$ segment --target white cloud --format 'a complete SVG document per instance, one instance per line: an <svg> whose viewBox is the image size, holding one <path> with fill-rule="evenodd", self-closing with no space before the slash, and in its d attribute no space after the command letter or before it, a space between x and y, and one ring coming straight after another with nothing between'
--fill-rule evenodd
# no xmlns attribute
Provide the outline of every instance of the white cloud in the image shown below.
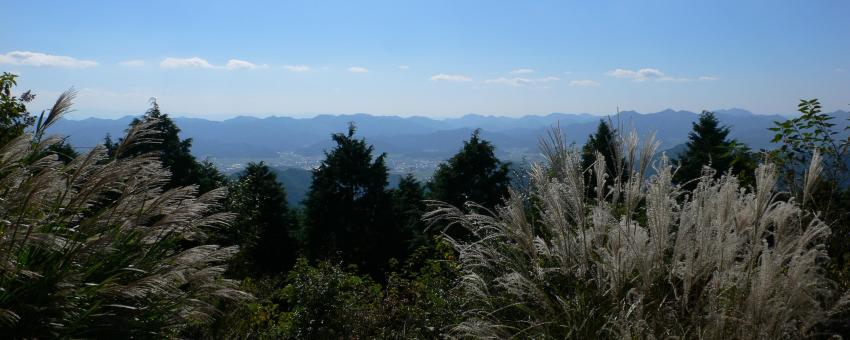
<svg viewBox="0 0 850 340"><path fill-rule="evenodd" d="M642 81L660 79L665 77L664 73L657 69L649 68L644 68L636 71L625 69L619 69L619 68L612 71L607 72L606 74L617 78L625 78L632 79L635 81Z"/></svg>
<svg viewBox="0 0 850 340"><path fill-rule="evenodd" d="M440 74L438 74L428 78L432 81L439 81L462 82L468 82L472 81L472 78L462 75Z"/></svg>
<svg viewBox="0 0 850 340"><path fill-rule="evenodd" d="M525 74L534 73L535 71L534 69L526 68L519 68L521 69L516 69L510 72L512 74Z"/></svg>
<svg viewBox="0 0 850 340"><path fill-rule="evenodd" d="M592 80L573 80L569 82L570 87L571 86L586 87L595 87L600 85L601 84L597 82Z"/></svg>
<svg viewBox="0 0 850 340"><path fill-rule="evenodd" d="M119 65L127 67L141 67L145 65L145 61L141 60L125 60L127 61L122 61L118 63Z"/></svg>
<svg viewBox="0 0 850 340"><path fill-rule="evenodd" d="M551 82L560 80L559 78L550 76L549 77L539 78L520 78L522 77L508 78L502 77L494 79L485 80L484 82L488 84L499 84L513 86L524 86L533 84Z"/></svg>
<svg viewBox="0 0 850 340"><path fill-rule="evenodd" d="M348 68L348 71L354 73L366 73L370 72L370 70L366 68L362 67L354 66Z"/></svg>
<svg viewBox="0 0 850 340"><path fill-rule="evenodd" d="M695 80L691 78L670 76L657 69L651 68L643 68L636 71L619 68L605 73L606 75L618 78L632 79L632 80L637 82L652 81L677 82L687 82ZM708 81L718 79L715 77L707 76L698 77L697 80Z"/></svg>
<svg viewBox="0 0 850 340"><path fill-rule="evenodd" d="M840 68L836 68L834 71L838 73L842 73L846 72L846 69Z"/></svg>
<svg viewBox="0 0 850 340"><path fill-rule="evenodd" d="M87 60L82 60L66 56L50 55L42 53L26 51L14 51L4 54L0 54L0 64L22 65L29 66L51 66L71 68L84 68L98 66L98 62Z"/></svg>
<svg viewBox="0 0 850 340"><path fill-rule="evenodd" d="M214 68L214 66L204 59L198 57L186 58L179 58L167 57L159 64L163 68Z"/></svg>
<svg viewBox="0 0 850 340"><path fill-rule="evenodd" d="M408 70L410 67L407 65L399 65L398 68L404 70Z"/></svg>
<svg viewBox="0 0 850 340"><path fill-rule="evenodd" d="M258 65L247 61L235 59L230 59L225 66L225 68L230 70L245 69L252 69L250 70L261 68L267 68L269 65Z"/></svg>
<svg viewBox="0 0 850 340"><path fill-rule="evenodd" d="M311 71L311 67L306 65L287 65L283 66L283 68L291 72L307 72Z"/></svg>

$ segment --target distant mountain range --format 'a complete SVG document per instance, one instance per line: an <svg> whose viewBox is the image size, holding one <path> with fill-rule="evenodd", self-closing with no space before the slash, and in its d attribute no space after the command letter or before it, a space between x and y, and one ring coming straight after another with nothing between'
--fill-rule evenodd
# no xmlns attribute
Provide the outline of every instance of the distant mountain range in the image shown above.
<svg viewBox="0 0 850 340"><path fill-rule="evenodd" d="M661 149L673 156L682 151L692 124L699 117L696 112L666 110L644 114L629 110L613 116L555 113L539 116L532 115L514 118L471 114L459 118L437 119L422 117L377 116L365 114L339 115L322 115L310 118L271 117L267 118L239 117L222 121L178 117L173 119L181 129L182 138L193 138L193 153L200 159L210 158L229 173L237 173L245 162L263 160L269 163L286 189L289 203L298 207L309 189L312 174L308 169L317 164L324 152L332 147L331 134L346 131L349 121L356 124L358 134L374 145L376 151L389 153L390 186L397 185L401 173L413 173L422 179L429 177L438 163L456 153L474 129L481 129L482 137L494 143L501 158L515 161L515 166L520 167L523 158L531 158L538 154L538 140L551 126L558 125L570 141L580 145L584 143L588 135L594 132L600 119L611 119L628 130L634 128L642 138L653 131L662 143ZM755 149L768 148L773 134L767 129L788 117L777 115L757 115L743 109L715 110L721 122L731 128L731 136ZM84 148L102 143L107 133L116 138L121 136L133 117L128 116L118 119L105 119L61 120L51 128L52 133L66 135L74 146ZM848 124L850 113L843 111L832 112L839 131Z"/></svg>
<svg viewBox="0 0 850 340"><path fill-rule="evenodd" d="M627 129L634 128L642 137L653 131L662 143L662 149L669 149L686 141L691 125L698 117L697 112L665 110L659 112L643 114L633 111L625 111L616 116L554 113L547 115L530 115L516 118L470 114L459 118L439 119L420 117L377 116L365 114L337 115L321 115L311 118L272 117L260 118L242 116L222 121L178 117L173 119L182 130L182 137L194 139L193 151L199 158L232 159L272 159L285 152L309 157L321 156L323 151L332 147L331 134L346 131L348 122L356 123L358 135L366 138L378 152L386 152L394 159L442 160L454 154L475 129L480 128L482 136L495 144L501 156L509 155L516 158L520 155L537 153L538 139L550 127L557 124L571 142L583 144L589 134L593 132L600 119L612 119L619 122ZM788 117L777 115L757 115L743 109L715 110L721 122L731 128L731 136L755 149L767 148L772 135L766 128ZM117 119L105 119L61 120L52 129L53 133L67 135L74 146L86 148L103 142L104 135L121 136L132 118L129 116ZM847 124L848 111L837 111L833 113L840 128Z"/></svg>

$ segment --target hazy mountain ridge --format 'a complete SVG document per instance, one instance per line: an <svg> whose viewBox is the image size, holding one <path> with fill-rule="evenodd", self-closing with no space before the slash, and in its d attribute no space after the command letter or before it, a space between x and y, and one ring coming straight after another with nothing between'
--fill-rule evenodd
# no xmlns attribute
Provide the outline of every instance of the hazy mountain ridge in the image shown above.
<svg viewBox="0 0 850 340"><path fill-rule="evenodd" d="M528 115L517 118L471 114L457 118L437 119L422 117L377 116L368 114L322 115L310 118L274 117L261 118L242 116L222 121L215 121L197 118L175 117L175 121L182 130L182 136L194 139L193 152L200 158L274 158L281 152L290 152L307 156L316 156L332 145L329 136L334 133L345 131L349 122L356 123L359 135L368 139L378 152L386 152L395 157L445 159L458 150L474 129L481 128L483 137L493 142L501 154L536 153L538 140L550 126L558 124L568 139L580 145L595 128L600 119L612 119L615 125L621 125L627 130L633 127L642 136L654 131L657 139L662 141L662 149L684 143L698 112L668 110L644 114L634 111L623 111L617 116L596 116L588 114L574 114L554 113L546 115ZM755 149L768 148L772 133L766 129L787 117L776 115L758 115L742 109L715 110L721 122L731 128L731 136ZM128 116L117 119L102 119L64 120L56 123L51 132L68 136L73 145L83 148L102 143L104 135L120 136L133 117ZM840 129L847 125L848 111L837 111L833 114Z"/></svg>

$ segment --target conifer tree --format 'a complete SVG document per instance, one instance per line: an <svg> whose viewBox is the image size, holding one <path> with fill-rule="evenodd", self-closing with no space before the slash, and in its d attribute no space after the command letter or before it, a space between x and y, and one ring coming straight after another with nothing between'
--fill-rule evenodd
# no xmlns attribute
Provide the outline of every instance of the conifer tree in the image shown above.
<svg viewBox="0 0 850 340"><path fill-rule="evenodd" d="M719 121L713 113L708 111L703 111L697 122L693 123L693 130L689 134L689 140L686 145L686 151L679 157L678 162L680 167L676 173L675 180L687 188L694 188L693 180L701 176L703 166L709 166L717 171L715 177L729 171L735 174L742 173L751 173L756 166L747 148L735 141L727 138L730 131L729 127L721 125Z"/></svg>
<svg viewBox="0 0 850 340"><path fill-rule="evenodd" d="M425 224L420 220L425 211L425 193L422 185L412 174L408 174L400 180L398 187L392 191L392 196L395 217L402 227L405 239L410 240L408 250L413 250L418 247L427 244L428 241L424 234Z"/></svg>
<svg viewBox="0 0 850 340"><path fill-rule="evenodd" d="M192 138L183 139L179 138L180 129L168 115L162 112L156 100L152 98L151 107L141 118L136 118L131 122L131 126L135 126L141 123L152 123L152 130L158 132L149 137L156 139L158 143L144 143L122 153L127 157L152 152L160 155L160 160L165 168L171 172L171 179L164 189L193 185L199 185L198 189L200 193L206 192L220 186L223 177L214 166L206 166L198 162L191 152ZM113 154L115 146L120 143L112 143L111 138L107 135L105 145Z"/></svg>
<svg viewBox="0 0 850 340"><path fill-rule="evenodd" d="M620 168L624 169L628 169L628 166L621 163L618 168L617 160L618 156L617 147L618 130L611 128L609 123L604 120L600 120L595 133L588 136L588 139L582 149L582 167L586 170L591 168L596 160L596 152L602 154L605 160L605 171L610 176L620 173ZM594 188L596 181L595 174L592 170L585 172L585 179L587 194L591 197L597 194ZM624 170L621 175L623 184L627 178L628 172ZM610 184L612 179L608 178L606 183ZM621 157L620 162L624 162Z"/></svg>
<svg viewBox="0 0 850 340"><path fill-rule="evenodd" d="M325 153L326 158L314 172L310 190L305 201L305 223L302 236L308 254L315 259L339 258L347 263L356 265L379 278L387 267L389 259L402 257L406 247L403 231L393 213L392 196L386 188L388 181L388 170L385 164L385 153L373 158L373 147L364 140L355 138L356 127L351 123L347 134L338 133L331 136L337 147Z"/></svg>
<svg viewBox="0 0 850 340"><path fill-rule="evenodd" d="M460 207L469 201L479 204L489 209L494 207L501 203L502 199L507 193L510 184L509 171L509 163L503 163L495 156L494 147L490 142L480 138L480 130L475 130L468 141L464 142L463 148L455 155L437 168L431 181L427 184L431 198Z"/></svg>
<svg viewBox="0 0 850 340"><path fill-rule="evenodd" d="M223 243L239 245L242 249L230 271L242 274L258 273L263 274L275 274L290 269L297 255L297 246L293 234L297 227L297 220L287 204L285 190L277 180L276 176L265 163L249 163L246 169L230 187L228 198L227 210L236 214L236 219L225 236Z"/></svg>

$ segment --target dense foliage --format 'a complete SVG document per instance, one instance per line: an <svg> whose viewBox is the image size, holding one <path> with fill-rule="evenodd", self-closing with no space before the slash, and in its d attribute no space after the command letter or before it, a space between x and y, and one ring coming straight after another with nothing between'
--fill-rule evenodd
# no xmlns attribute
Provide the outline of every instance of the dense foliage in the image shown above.
<svg viewBox="0 0 850 340"><path fill-rule="evenodd" d="M462 206L467 202L474 202L486 208L492 208L500 204L507 191L510 184L509 176L509 164L501 162L495 155L494 146L488 141L481 139L479 130L476 130L458 153L437 167L431 181L427 185L432 199L443 201L458 206Z"/></svg>
<svg viewBox="0 0 850 340"><path fill-rule="evenodd" d="M385 164L385 155L373 156L373 147L364 140L354 138L355 128L352 123L346 134L339 133L331 136L338 146L326 153L326 158L314 172L311 189L305 202L305 222L302 236L309 255L314 259L341 259L348 264L353 264L378 277L387 269L391 258L402 258L407 248L406 243L410 238L394 217L392 196L387 187L388 170Z"/></svg>
<svg viewBox="0 0 850 340"><path fill-rule="evenodd" d="M229 187L226 210L237 215L234 223L228 228L218 233L220 244L240 245L241 251L231 264L231 273L237 276L258 275L272 275L286 271L293 265L297 255L298 247L294 235L298 227L298 222L294 212L289 209L284 188L278 183L275 175L265 163L249 163L244 172Z"/></svg>
<svg viewBox="0 0 850 340"><path fill-rule="evenodd" d="M34 123L34 117L27 111L26 104L34 99L35 95L27 91L18 96L13 95L12 88L17 84L16 79L16 75L5 72L0 77L0 145L4 145L14 138L22 134L25 127L29 126Z"/></svg>

